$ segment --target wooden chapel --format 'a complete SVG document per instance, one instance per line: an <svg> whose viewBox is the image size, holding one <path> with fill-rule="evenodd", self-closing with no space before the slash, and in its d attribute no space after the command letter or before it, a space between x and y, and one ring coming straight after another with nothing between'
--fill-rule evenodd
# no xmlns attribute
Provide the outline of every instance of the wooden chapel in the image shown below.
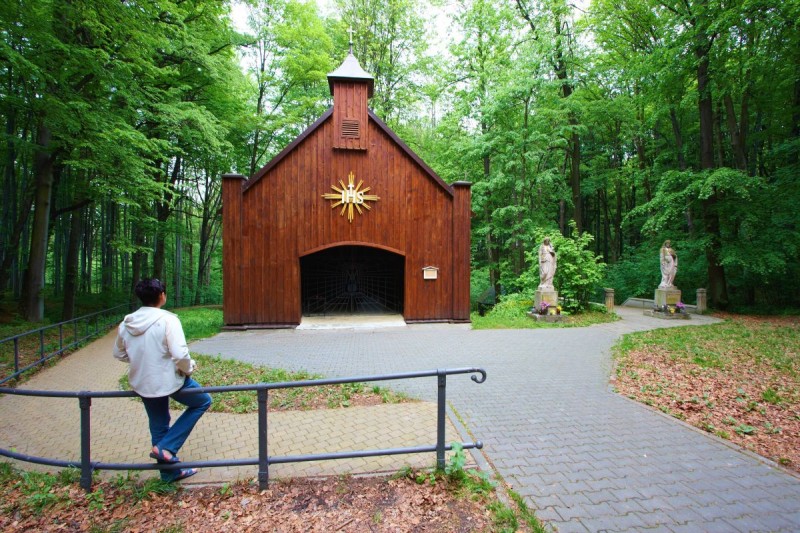
<svg viewBox="0 0 800 533"><path fill-rule="evenodd" d="M350 52L340 67L327 76L334 103L317 121L251 177L233 174L223 175L223 310L226 329L297 327L303 316L339 314L400 313L406 322L468 322L470 309L470 183L458 182L448 185L367 107L375 82Z"/></svg>

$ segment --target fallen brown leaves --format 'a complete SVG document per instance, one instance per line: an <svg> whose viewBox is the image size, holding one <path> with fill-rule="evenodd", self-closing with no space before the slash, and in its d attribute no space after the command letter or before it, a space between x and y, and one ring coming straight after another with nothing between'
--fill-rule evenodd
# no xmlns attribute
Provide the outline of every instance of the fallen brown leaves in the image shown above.
<svg viewBox="0 0 800 533"><path fill-rule="evenodd" d="M677 350L657 342L638 346L625 354L618 363L616 387L618 392L654 407L799 472L800 468L800 380L797 371L800 366L797 344L800 333L800 317L764 317L728 315L723 315L733 327L745 329L743 342L724 343L730 339L698 336L693 349ZM781 345L782 356L790 363L777 369L773 361L763 356L766 347L776 336L777 328L781 328L784 338L794 339ZM722 353L718 364L702 365L697 363L696 355L705 353Z"/></svg>
<svg viewBox="0 0 800 533"><path fill-rule="evenodd" d="M320 480L298 479L272 483L268 490L260 491L253 483L186 489L170 495L153 495L138 502L131 501L131 492L108 483L95 484L94 495L87 495L74 485L57 488L60 503L45 509L40 515L25 505L25 496L18 489L6 490L0 522L0 530L7 532L106 531L151 532L155 531L230 532L270 531L279 532L409 532L459 532L490 531L492 520L486 508L486 500L455 496L445 479L419 484L409 477L393 479L340 477Z"/></svg>

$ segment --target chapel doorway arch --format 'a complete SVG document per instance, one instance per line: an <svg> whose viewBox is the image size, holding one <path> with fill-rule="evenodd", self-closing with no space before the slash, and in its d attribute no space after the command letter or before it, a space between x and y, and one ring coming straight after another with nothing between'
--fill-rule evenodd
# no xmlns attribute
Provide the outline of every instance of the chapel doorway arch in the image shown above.
<svg viewBox="0 0 800 533"><path fill-rule="evenodd" d="M300 258L302 316L342 314L403 314L405 256L384 249L355 245L340 245L311 253Z"/></svg>

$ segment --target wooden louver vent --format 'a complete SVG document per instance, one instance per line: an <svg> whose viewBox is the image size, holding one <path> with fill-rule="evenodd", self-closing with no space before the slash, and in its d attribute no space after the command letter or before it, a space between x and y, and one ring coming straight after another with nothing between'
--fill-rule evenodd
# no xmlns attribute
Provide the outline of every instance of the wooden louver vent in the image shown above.
<svg viewBox="0 0 800 533"><path fill-rule="evenodd" d="M341 134L343 138L360 138L360 124L358 120L352 119L343 119L341 126Z"/></svg>

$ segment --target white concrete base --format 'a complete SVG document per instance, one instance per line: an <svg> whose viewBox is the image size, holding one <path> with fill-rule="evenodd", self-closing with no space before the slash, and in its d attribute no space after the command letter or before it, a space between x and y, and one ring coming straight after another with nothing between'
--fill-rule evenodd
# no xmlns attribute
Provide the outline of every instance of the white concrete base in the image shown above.
<svg viewBox="0 0 800 533"><path fill-rule="evenodd" d="M354 315L348 314L346 315L332 315L322 316L302 317L300 325L297 326L296 330L319 330L342 329L369 329L403 327L408 327L401 314L381 315L359 314Z"/></svg>

